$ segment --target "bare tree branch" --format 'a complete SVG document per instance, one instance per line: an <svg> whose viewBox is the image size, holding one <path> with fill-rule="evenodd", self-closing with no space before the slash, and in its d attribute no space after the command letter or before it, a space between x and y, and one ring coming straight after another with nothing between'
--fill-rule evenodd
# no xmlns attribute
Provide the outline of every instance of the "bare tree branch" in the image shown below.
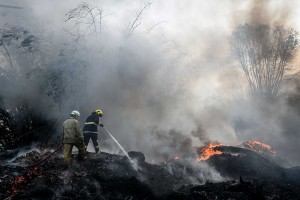
<svg viewBox="0 0 300 200"><path fill-rule="evenodd" d="M167 21L162 21L160 22L159 22L155 24L154 24L151 26L147 28L147 32L149 33L150 32L156 27L164 23L167 23Z"/></svg>
<svg viewBox="0 0 300 200"><path fill-rule="evenodd" d="M74 26L72 29L76 28L81 30L77 32L83 32L83 34L77 35L73 33L71 35L78 39L79 38L83 38L89 31L91 27L93 27L93 31L96 35L97 41L98 39L100 44L101 44L102 24L102 19L108 15L103 16L103 9L97 6L92 6L89 4L85 2L84 2L80 4L75 8L71 10L66 14L67 18L64 22L72 21L70 20L74 21ZM71 33L71 30L66 32Z"/></svg>
<svg viewBox="0 0 300 200"><path fill-rule="evenodd" d="M137 27L141 25L141 20L140 22L143 13L146 9L150 8L150 7L152 3L146 3L144 7L137 13L136 12L136 16L132 23L130 23L128 33L127 31L126 38L129 38Z"/></svg>

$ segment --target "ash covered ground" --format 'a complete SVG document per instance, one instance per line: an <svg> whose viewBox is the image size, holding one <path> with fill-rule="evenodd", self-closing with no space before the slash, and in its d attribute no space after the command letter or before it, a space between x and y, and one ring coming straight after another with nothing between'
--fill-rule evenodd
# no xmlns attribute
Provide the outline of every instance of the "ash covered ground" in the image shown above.
<svg viewBox="0 0 300 200"><path fill-rule="evenodd" d="M172 159L159 164L152 164L145 162L145 156L140 152L129 152L132 162L125 156L111 154L103 152L97 154L89 152L87 160L77 162L75 154L71 167L66 169L63 164L63 158L59 152L38 165L30 166L52 153L47 151L30 151L16 157L17 152L9 151L1 152L0 189L1 199L128 199L204 199L300 199L300 167L285 168L253 151L238 147L226 146L223 154L216 154L204 161L191 161L189 157ZM223 177L222 181L205 180L212 172L206 169L213 169ZM232 154L233 151L241 154Z"/></svg>

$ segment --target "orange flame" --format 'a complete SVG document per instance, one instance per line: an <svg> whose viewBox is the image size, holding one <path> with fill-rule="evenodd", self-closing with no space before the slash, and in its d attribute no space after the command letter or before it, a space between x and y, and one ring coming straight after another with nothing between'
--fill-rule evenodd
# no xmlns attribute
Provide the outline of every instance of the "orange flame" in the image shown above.
<svg viewBox="0 0 300 200"><path fill-rule="evenodd" d="M257 141L247 141L243 143L245 144L245 145L250 148L256 151L259 151L266 150L270 152L274 155L276 155L276 152L271 148L272 147L264 143Z"/></svg>
<svg viewBox="0 0 300 200"><path fill-rule="evenodd" d="M202 160L206 160L210 158L213 155L219 154L223 154L223 152L213 149L216 147L222 146L222 144L210 144L207 146L203 147L198 150L199 151L198 154L197 159L198 161Z"/></svg>

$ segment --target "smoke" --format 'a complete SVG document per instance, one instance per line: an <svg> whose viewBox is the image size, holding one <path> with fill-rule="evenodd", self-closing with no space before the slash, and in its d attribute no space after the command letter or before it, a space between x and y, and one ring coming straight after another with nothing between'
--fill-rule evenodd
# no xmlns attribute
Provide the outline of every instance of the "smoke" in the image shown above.
<svg viewBox="0 0 300 200"><path fill-rule="evenodd" d="M211 166L204 162L199 162L194 159L184 159L184 161L172 162L167 163L167 169L172 175L179 176L184 178L186 182L193 184L203 184L207 182L221 182L226 180L218 171Z"/></svg>
<svg viewBox="0 0 300 200"><path fill-rule="evenodd" d="M186 154L196 146L214 142L229 144L236 144L249 139L261 140L279 151L297 164L300 162L296 155L298 138L297 123L299 116L283 100L276 104L252 99L248 96L247 85L243 74L231 57L228 39L235 25L247 23L253 24L262 23L273 25L284 25L293 27L297 30L297 1L242 1L191 1L187 2L159 1L151 1L151 5L142 11L147 2L133 1L126 3L122 1L86 1L91 6L97 6L102 9L101 28L98 20L94 31L93 24L78 23L75 19L66 22L68 12L77 7L82 1L68 1L13 1L9 2L24 8L17 10L6 10L0 24L4 29L4 24L25 28L38 39L38 50L34 57L19 57L20 49L11 46L9 50L14 57L14 66L11 76L7 77L9 66L4 60L1 65L3 78L15 78L0 89L5 107L16 107L17 99L26 99L36 112L62 122L74 108L81 112L81 124L96 107L104 111L103 123L127 151L134 150L142 151L148 160L163 161L179 154ZM100 129L100 142L111 147L111 152L116 150L104 130ZM27 72L38 72L39 76L32 74L31 78L26 77ZM128 37L128 33L132 24L136 27ZM142 10L141 16L136 15Z"/></svg>
<svg viewBox="0 0 300 200"><path fill-rule="evenodd" d="M282 25L288 26L292 26L294 16L294 12L297 12L294 6L296 1L291 0L283 2L284 1L276 1L276 2L268 0L264 1L255 0L251 1L246 1L237 3L236 1L232 1L232 6L235 11L232 16L233 16L232 21L233 19L233 26L236 26L242 23L247 23L251 25L263 24L267 24L271 26Z"/></svg>
<svg viewBox="0 0 300 200"><path fill-rule="evenodd" d="M149 149L146 151L153 151L153 156L158 155L162 157L157 157L157 159L168 160L176 157L176 156L180 157L185 156L191 156L193 152L192 141L192 139L182 133L175 130L171 130L168 132L159 130L154 128L151 133L150 140L153 144L152 149L153 147L153 150Z"/></svg>
<svg viewBox="0 0 300 200"><path fill-rule="evenodd" d="M251 24L269 24L274 26L275 25L280 25L287 24L289 20L291 12L290 12L292 8L291 5L293 5L288 3L282 4L277 4L271 1L260 1L256 0L251 2L253 3L250 5L250 9L249 13L248 20ZM276 14L274 18L274 16L275 12Z"/></svg>
<svg viewBox="0 0 300 200"><path fill-rule="evenodd" d="M191 166L193 166L194 169L196 169L196 176L189 176L191 183L197 184L201 183L212 182L221 182L226 180L218 171L206 163L192 162L190 162Z"/></svg>

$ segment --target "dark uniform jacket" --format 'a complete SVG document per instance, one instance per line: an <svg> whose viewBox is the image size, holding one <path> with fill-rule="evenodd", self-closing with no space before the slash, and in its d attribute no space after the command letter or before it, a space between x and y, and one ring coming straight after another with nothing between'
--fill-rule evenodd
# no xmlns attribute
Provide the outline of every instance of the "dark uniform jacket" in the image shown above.
<svg viewBox="0 0 300 200"><path fill-rule="evenodd" d="M83 130L83 132L97 133L97 127L99 124L99 115L95 114L97 113L92 113L86 120Z"/></svg>
<svg viewBox="0 0 300 200"><path fill-rule="evenodd" d="M80 128L80 126L79 122L75 118L71 117L70 118L66 120L63 124L63 135L64 133L63 143L75 144L78 143L83 142L83 137L84 139L82 132Z"/></svg>

